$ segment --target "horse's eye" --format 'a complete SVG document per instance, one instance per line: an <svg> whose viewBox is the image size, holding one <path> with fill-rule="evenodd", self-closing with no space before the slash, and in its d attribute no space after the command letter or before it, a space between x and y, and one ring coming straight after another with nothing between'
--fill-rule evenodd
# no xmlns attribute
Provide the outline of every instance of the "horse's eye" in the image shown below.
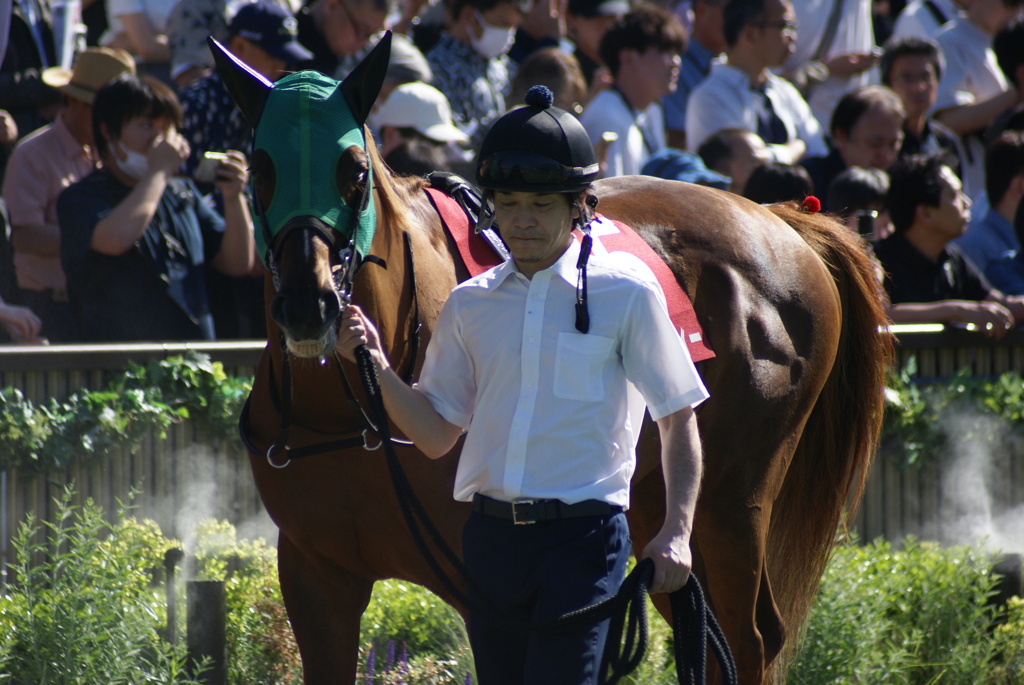
<svg viewBox="0 0 1024 685"><path fill-rule="evenodd" d="M252 154L250 162L250 169L256 193L255 199L262 211L266 211L273 199L276 187L276 174L274 165L269 155L264 149L260 148Z"/></svg>
<svg viewBox="0 0 1024 685"><path fill-rule="evenodd" d="M369 176L369 162L366 152L361 147L353 145L346 149L339 158L336 168L336 185L340 196L349 207L358 208L367 184Z"/></svg>

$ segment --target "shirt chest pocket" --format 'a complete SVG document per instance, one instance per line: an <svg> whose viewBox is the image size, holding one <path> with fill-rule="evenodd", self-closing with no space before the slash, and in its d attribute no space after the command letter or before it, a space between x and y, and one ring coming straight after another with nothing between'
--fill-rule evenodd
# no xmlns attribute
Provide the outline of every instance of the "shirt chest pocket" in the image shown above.
<svg viewBox="0 0 1024 685"><path fill-rule="evenodd" d="M562 399L598 402L604 399L604 370L614 349L614 339L588 334L560 333L558 337L554 369L553 390L555 396Z"/></svg>

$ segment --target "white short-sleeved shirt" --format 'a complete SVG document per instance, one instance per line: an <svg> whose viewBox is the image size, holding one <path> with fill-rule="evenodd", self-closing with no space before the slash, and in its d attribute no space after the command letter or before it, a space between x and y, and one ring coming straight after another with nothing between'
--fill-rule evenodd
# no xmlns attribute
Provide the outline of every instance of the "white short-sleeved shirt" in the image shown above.
<svg viewBox="0 0 1024 685"><path fill-rule="evenodd" d="M793 3L799 23L794 51L787 60L783 72L815 59L836 3L840 3L838 22L833 36L820 60L827 62L830 58L847 54L869 54L875 46L872 18L871 0L801 0ZM831 75L823 82L814 87L807 99L808 104L816 119L825 127L829 126L835 106L845 94L879 81L877 69L873 68L855 75L843 77Z"/></svg>
<svg viewBox="0 0 1024 685"><path fill-rule="evenodd" d="M604 132L615 132L619 138L608 146L606 177L639 174L644 164L651 155L666 147L664 115L660 102L654 102L644 110L638 112L632 109L618 90L611 89L600 92L586 107L579 118L595 147Z"/></svg>
<svg viewBox="0 0 1024 685"><path fill-rule="evenodd" d="M892 34L893 38L917 37L922 38L933 38L938 31L950 21L964 15L959 7L951 0L911 0L900 13L894 25ZM934 12L929 8L928 3L932 3L944 20L940 23Z"/></svg>
<svg viewBox="0 0 1024 685"><path fill-rule="evenodd" d="M149 22L154 34L165 34L167 19L176 2L165 0L107 0L106 7L108 22L108 29L100 40L100 44L107 44L119 33L125 31L119 16L129 14L144 14Z"/></svg>
<svg viewBox="0 0 1024 685"><path fill-rule="evenodd" d="M686 116L687 150L694 153L708 137L725 128L740 128L757 133L758 127L759 95L751 89L749 76L741 70L719 59L712 63L711 73L690 95ZM770 99L773 108L785 126L789 141L799 138L807 144L805 157L826 156L829 151L822 128L798 90L789 82L768 71L764 88L765 96ZM769 144L768 148L774 160L780 161L779 146Z"/></svg>
<svg viewBox="0 0 1024 685"><path fill-rule="evenodd" d="M945 67L941 76L933 112L953 107L981 102L996 96L1008 89L1008 83L999 66L991 47L992 37L966 18L960 17L949 22L934 36L945 59ZM965 136L964 143L966 152L963 170L964 191L973 198L984 188L984 165L985 147L979 135Z"/></svg>
<svg viewBox="0 0 1024 685"><path fill-rule="evenodd" d="M626 507L629 503L629 482L635 467L634 437L641 427L631 422L628 409L629 383L638 389L656 420L708 398L685 345L668 317L661 288L610 255L592 254L587 268L590 328L586 335L575 330L575 303L579 244L575 241L554 265L526 279L510 260L456 287L440 313L417 387L449 423L468 429L457 472L454 499L468 502L475 492L506 501L522 498L553 498L573 503L593 498Z"/></svg>

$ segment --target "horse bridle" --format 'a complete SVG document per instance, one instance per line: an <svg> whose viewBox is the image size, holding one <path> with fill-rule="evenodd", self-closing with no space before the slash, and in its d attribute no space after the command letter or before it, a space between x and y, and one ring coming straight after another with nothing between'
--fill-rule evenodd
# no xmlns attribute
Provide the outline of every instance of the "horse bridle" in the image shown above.
<svg viewBox="0 0 1024 685"><path fill-rule="evenodd" d="M336 352L332 353L349 404L361 419L360 425L331 433L293 422L291 403L291 365L284 331L279 331L282 354L282 392L278 394L272 381L274 376L272 358L268 371L270 375L270 398L281 419L278 435L266 452L267 461L273 468L285 468L295 459L362 446L363 450L372 451L379 449L383 440L381 431L358 400L349 381L340 357ZM386 261L372 254L360 259L355 247L356 231L352 231L347 239L338 231L319 219L298 217L285 224L277 234L271 233L262 206L257 201L256 206L268 248L265 256L276 293L280 288L276 255L287 236L296 229L311 229L325 241L337 255L340 265L333 273L334 292L339 299L342 311L350 303L354 278L364 264L372 263L386 269ZM406 369L398 375L407 383L411 382L419 354L421 322L415 278L414 258L408 234L403 234L405 253L409 266L414 308L409 335L411 348ZM295 448L288 447L288 438L293 425L315 433L351 436ZM243 406L239 419L239 433L244 445L253 453L261 452L250 439L247 431L251 394ZM372 189L368 182L360 200L360 212L366 208ZM377 445L370 445L368 437L371 432L377 439ZM404 445L413 445L408 441L392 438L392 441ZM280 462L275 459L283 452L287 452L286 460Z"/></svg>

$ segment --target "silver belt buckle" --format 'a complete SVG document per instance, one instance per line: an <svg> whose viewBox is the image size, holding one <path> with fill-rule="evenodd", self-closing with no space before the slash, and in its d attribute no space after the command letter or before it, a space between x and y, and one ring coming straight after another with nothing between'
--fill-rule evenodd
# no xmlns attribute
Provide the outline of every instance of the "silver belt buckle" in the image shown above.
<svg viewBox="0 0 1024 685"><path fill-rule="evenodd" d="M536 523L536 518L531 518L524 513L520 514L518 509L519 505L531 506L536 504L536 500L524 499L511 501L512 514L512 518L514 525L528 525Z"/></svg>

